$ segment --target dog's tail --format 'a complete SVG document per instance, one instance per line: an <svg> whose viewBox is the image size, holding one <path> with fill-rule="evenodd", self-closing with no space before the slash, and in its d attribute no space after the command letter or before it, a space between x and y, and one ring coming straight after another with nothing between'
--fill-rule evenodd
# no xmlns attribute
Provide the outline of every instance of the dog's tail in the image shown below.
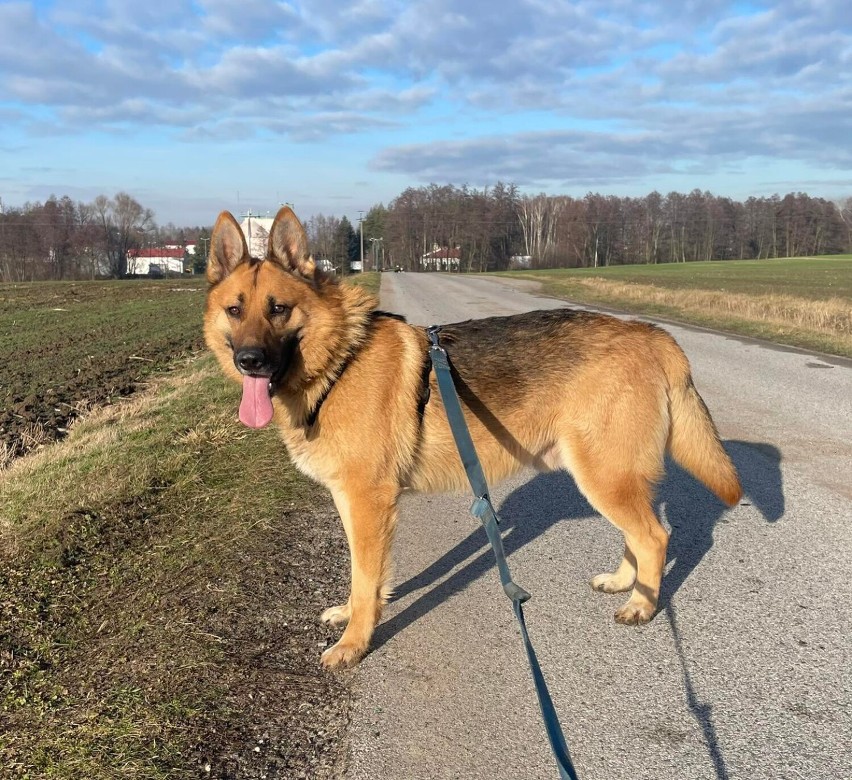
<svg viewBox="0 0 852 780"><path fill-rule="evenodd" d="M667 448L675 460L729 506L735 505L742 498L742 489L736 469L723 447L715 425L703 400L694 386L687 357L673 339L667 339L670 348L663 350L664 369L669 382L669 402L671 422Z"/></svg>

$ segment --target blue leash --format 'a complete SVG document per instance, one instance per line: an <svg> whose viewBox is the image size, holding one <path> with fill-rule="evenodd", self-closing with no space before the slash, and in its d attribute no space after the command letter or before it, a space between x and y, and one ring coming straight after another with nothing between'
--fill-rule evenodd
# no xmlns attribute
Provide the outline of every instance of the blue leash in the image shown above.
<svg viewBox="0 0 852 780"><path fill-rule="evenodd" d="M426 330L431 341L430 354L438 385L452 433L475 498L470 512L481 521L494 552L501 582L505 593L512 602L514 612L519 624L549 742L557 764L561 780L578 780L555 709L528 634L521 605L530 598L530 594L513 581L504 553L498 518L490 499L488 486L464 417L452 377L448 355L439 342L440 326L432 326Z"/></svg>

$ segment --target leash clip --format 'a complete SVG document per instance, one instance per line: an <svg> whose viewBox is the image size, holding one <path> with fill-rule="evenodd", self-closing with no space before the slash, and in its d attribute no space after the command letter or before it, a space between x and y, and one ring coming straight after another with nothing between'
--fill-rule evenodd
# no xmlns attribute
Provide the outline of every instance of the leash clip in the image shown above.
<svg viewBox="0 0 852 780"><path fill-rule="evenodd" d="M474 499L470 510L471 514L482 522L491 542L494 546L503 589L508 598L515 603L522 604L531 599L531 594L512 580L508 567L505 560L501 542L491 538L490 530L501 523L488 495L485 494ZM499 538L499 531L495 529L493 533Z"/></svg>
<svg viewBox="0 0 852 780"><path fill-rule="evenodd" d="M439 339L439 334L442 327L438 325L434 325L427 328L427 334L431 342L433 349L444 351L440 344Z"/></svg>
<svg viewBox="0 0 852 780"><path fill-rule="evenodd" d="M489 497L485 494L484 496L476 497L471 505L470 512L473 516L482 521L484 517L488 512L493 510ZM498 523L499 525L499 518L496 518Z"/></svg>

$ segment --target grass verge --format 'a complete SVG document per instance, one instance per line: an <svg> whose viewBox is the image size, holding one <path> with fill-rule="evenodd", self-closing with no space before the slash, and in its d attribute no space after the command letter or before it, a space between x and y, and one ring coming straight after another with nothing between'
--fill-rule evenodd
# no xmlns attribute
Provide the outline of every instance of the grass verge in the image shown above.
<svg viewBox="0 0 852 780"><path fill-rule="evenodd" d="M320 672L317 656L333 636L315 619L320 609L346 599L347 553L342 531L326 495L294 472L274 431L248 432L234 422L239 390L224 383L209 356L189 361L181 370L154 379L147 391L78 419L64 440L12 463L0 476L0 776L7 778L138 778L303 776L329 778L340 758L348 709L347 679Z"/></svg>
<svg viewBox="0 0 852 780"><path fill-rule="evenodd" d="M664 317L832 354L852 357L852 257L798 258L764 261L740 261L583 269L513 272L506 276L540 282L545 293L574 301L614 307L637 313Z"/></svg>
<svg viewBox="0 0 852 780"><path fill-rule="evenodd" d="M345 278L346 282L358 286L362 287L372 294L378 297L381 283L381 273L377 272L366 272L355 275L350 275Z"/></svg>

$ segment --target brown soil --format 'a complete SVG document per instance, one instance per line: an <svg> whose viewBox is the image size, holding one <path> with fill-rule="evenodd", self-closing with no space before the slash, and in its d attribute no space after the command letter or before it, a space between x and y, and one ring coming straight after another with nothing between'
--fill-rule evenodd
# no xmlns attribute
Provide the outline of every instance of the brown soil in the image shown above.
<svg viewBox="0 0 852 780"><path fill-rule="evenodd" d="M61 438L70 423L80 412L134 392L145 375L156 369L164 369L182 352L187 352L185 342L167 344L138 344L132 359L124 355L109 356L103 354L70 371L58 371L49 388L42 394L13 392L9 394L8 405L0 411L0 444L5 442L11 449L13 455L21 455L41 443ZM12 386L19 380L20 374L10 363L0 364L0 386ZM19 356L21 360L43 359L45 355L55 354L55 347L46 346L41 351L41 355L29 351Z"/></svg>
<svg viewBox="0 0 852 780"><path fill-rule="evenodd" d="M350 673L332 674L320 669L319 654L337 639L338 631L323 626L317 617L327 606L345 600L348 552L335 511L323 512L292 512L286 517L287 531L274 558L261 561L245 561L251 577L242 581L244 602L256 606L252 616L211 615L211 629L226 639L228 649L223 666L231 675L225 704L232 717L217 717L196 751L201 776L226 780L283 780L293 778L324 780L341 775L346 754L350 698Z"/></svg>
<svg viewBox="0 0 852 780"><path fill-rule="evenodd" d="M133 392L149 372L167 369L178 356L202 349L201 314L203 291L198 281L170 280L155 283L141 280L129 282L39 283L24 285L0 285L0 457L0 464L64 435L68 424L82 412Z"/></svg>

